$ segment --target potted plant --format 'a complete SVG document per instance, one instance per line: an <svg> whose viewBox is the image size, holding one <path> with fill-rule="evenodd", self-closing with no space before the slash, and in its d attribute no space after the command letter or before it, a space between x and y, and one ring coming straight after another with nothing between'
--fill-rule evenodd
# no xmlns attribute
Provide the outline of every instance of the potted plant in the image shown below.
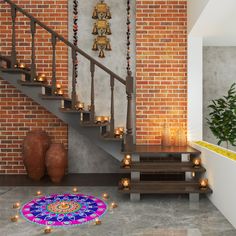
<svg viewBox="0 0 236 236"><path fill-rule="evenodd" d="M236 146L236 83L234 83L230 88L227 95L222 97L218 99L212 100L212 104L211 104L207 107L212 111L209 113L209 117L207 120L210 129L216 138L219 140L217 144L219 145L223 142L226 142L227 148L227 150L230 143L232 146Z"/></svg>

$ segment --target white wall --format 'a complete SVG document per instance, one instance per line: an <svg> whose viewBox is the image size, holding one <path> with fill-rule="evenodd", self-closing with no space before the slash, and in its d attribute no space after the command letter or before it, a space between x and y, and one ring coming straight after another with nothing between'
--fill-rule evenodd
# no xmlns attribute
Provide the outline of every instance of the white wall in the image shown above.
<svg viewBox="0 0 236 236"><path fill-rule="evenodd" d="M193 140L202 140L203 135L202 132L203 123L202 121L203 111L202 107L203 101L203 91L202 84L203 86L202 65L202 37L195 37L189 36L188 39L188 140L192 141Z"/></svg>
<svg viewBox="0 0 236 236"><path fill-rule="evenodd" d="M213 189L213 194L209 195L209 198L214 205L216 206L232 225L236 228L236 187L235 183L236 179L236 161L232 160L214 152L208 149L193 143L190 145L201 151L201 155L203 166L207 169L206 176L209 180L209 186Z"/></svg>
<svg viewBox="0 0 236 236"><path fill-rule="evenodd" d="M188 32L190 32L198 19L202 12L205 7L209 1L210 0L189 0L187 1L188 19Z"/></svg>

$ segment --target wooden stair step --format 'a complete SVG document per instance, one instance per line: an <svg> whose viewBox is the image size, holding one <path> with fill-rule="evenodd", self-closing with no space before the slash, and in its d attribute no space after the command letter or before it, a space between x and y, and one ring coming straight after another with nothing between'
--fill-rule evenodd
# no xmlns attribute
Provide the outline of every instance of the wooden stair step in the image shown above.
<svg viewBox="0 0 236 236"><path fill-rule="evenodd" d="M108 126L111 124L109 122L103 123L98 123L84 122L79 123L82 125L80 126L87 127L101 127Z"/></svg>
<svg viewBox="0 0 236 236"><path fill-rule="evenodd" d="M60 108L60 111L66 113L72 113L76 114L85 113L90 114L90 111L84 110L77 110L69 108Z"/></svg>
<svg viewBox="0 0 236 236"><path fill-rule="evenodd" d="M133 181L132 180L130 189L126 190L127 189L119 189L119 192L124 193L133 193L150 194L154 193L167 194L176 194L195 193L212 193L212 191L209 187L205 189L201 189L199 188L199 184L198 182L186 181Z"/></svg>
<svg viewBox="0 0 236 236"><path fill-rule="evenodd" d="M37 82L23 81L20 80L17 82L23 86L31 86L40 87L44 87L51 88L51 86L47 84L39 82Z"/></svg>
<svg viewBox="0 0 236 236"><path fill-rule="evenodd" d="M45 100L62 100L71 101L71 99L63 96L49 95L40 94L40 97Z"/></svg>
<svg viewBox="0 0 236 236"><path fill-rule="evenodd" d="M110 133L106 133L102 135L101 138L108 141L122 141L123 139L124 138L117 137L117 138L113 136L112 138L109 134Z"/></svg>
<svg viewBox="0 0 236 236"><path fill-rule="evenodd" d="M134 148L133 153L140 154L140 155L145 154L191 154L200 155L201 153L201 152L189 146L172 146L168 147L155 145L135 145Z"/></svg>
<svg viewBox="0 0 236 236"><path fill-rule="evenodd" d="M28 75L30 75L30 71L25 69L15 68L5 68L0 70L3 72L10 73L20 73L23 74L21 73Z"/></svg>
<svg viewBox="0 0 236 236"><path fill-rule="evenodd" d="M131 166L131 168L123 168L122 166L122 172L132 172L130 171L139 172L151 172L162 173L166 173L170 172L170 173L189 172L204 172L207 170L202 166L198 168L193 167L193 166L192 162L173 162L169 163L163 162L165 163L158 162L160 163L146 162L133 162Z"/></svg>

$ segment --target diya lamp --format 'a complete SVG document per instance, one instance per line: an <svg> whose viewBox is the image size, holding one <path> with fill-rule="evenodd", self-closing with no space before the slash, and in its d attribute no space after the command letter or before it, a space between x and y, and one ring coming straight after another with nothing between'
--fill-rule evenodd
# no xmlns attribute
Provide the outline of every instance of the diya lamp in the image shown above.
<svg viewBox="0 0 236 236"><path fill-rule="evenodd" d="M201 159L199 158L194 158L193 161L194 168L199 168L201 164Z"/></svg>
<svg viewBox="0 0 236 236"><path fill-rule="evenodd" d="M121 179L121 183L123 190L129 190L130 188L130 179L126 178L122 178L124 179Z"/></svg>
<svg viewBox="0 0 236 236"><path fill-rule="evenodd" d="M50 226L46 226L45 230L44 228L44 233L47 234L51 233L52 232L52 228Z"/></svg>
<svg viewBox="0 0 236 236"><path fill-rule="evenodd" d="M122 166L125 168L130 168L132 163L132 160L131 155L128 154L127 153L122 161Z"/></svg>
<svg viewBox="0 0 236 236"><path fill-rule="evenodd" d="M78 188L74 187L72 191L74 192L72 193L77 193L78 192Z"/></svg>
<svg viewBox="0 0 236 236"><path fill-rule="evenodd" d="M42 192L41 191L37 191L36 194L36 196L41 196L42 194Z"/></svg>
<svg viewBox="0 0 236 236"><path fill-rule="evenodd" d="M100 218L96 218L95 221L95 225L101 225L101 220L98 219Z"/></svg>
<svg viewBox="0 0 236 236"><path fill-rule="evenodd" d="M110 118L109 116L103 116L103 121L104 123L109 122Z"/></svg>
<svg viewBox="0 0 236 236"><path fill-rule="evenodd" d="M100 116L96 116L96 122L97 124L102 123L102 117Z"/></svg>
<svg viewBox="0 0 236 236"><path fill-rule="evenodd" d="M20 204L21 203L17 202L13 204L13 208L16 209L20 208Z"/></svg>
<svg viewBox="0 0 236 236"><path fill-rule="evenodd" d="M119 127L115 129L115 137L118 138L122 138L124 133L124 128L123 127Z"/></svg>
<svg viewBox="0 0 236 236"><path fill-rule="evenodd" d="M37 78L36 80L39 82L47 82L46 75L44 74L40 74Z"/></svg>
<svg viewBox="0 0 236 236"><path fill-rule="evenodd" d="M84 110L84 103L80 102L77 102L76 105L76 109L78 110L82 110L80 111Z"/></svg>
<svg viewBox="0 0 236 236"><path fill-rule="evenodd" d="M21 69L26 69L26 67L25 63L20 63L16 66Z"/></svg>
<svg viewBox="0 0 236 236"><path fill-rule="evenodd" d="M62 88L62 85L59 83L56 84L56 89L58 89L58 90Z"/></svg>
<svg viewBox="0 0 236 236"><path fill-rule="evenodd" d="M109 196L107 193L103 193L102 197L104 201L105 200L108 200Z"/></svg>
<svg viewBox="0 0 236 236"><path fill-rule="evenodd" d="M202 178L204 179L200 179L199 184L200 189L205 190L207 189L208 185L208 179L206 178Z"/></svg>
<svg viewBox="0 0 236 236"><path fill-rule="evenodd" d="M60 89L57 91L57 95L62 96L64 95L62 94L64 94L62 89Z"/></svg>
<svg viewBox="0 0 236 236"><path fill-rule="evenodd" d="M16 214L15 216L11 217L11 221L13 222L17 222L19 218L18 214L17 216Z"/></svg>
<svg viewBox="0 0 236 236"><path fill-rule="evenodd" d="M113 202L112 202L110 206L111 206L111 209L117 208L118 207L117 203Z"/></svg>

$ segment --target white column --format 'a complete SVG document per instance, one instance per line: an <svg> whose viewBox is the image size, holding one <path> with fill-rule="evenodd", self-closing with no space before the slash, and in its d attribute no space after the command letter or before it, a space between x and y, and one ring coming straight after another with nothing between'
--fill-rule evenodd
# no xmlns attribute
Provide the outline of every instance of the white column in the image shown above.
<svg viewBox="0 0 236 236"><path fill-rule="evenodd" d="M203 49L202 42L202 37L196 37L189 35L188 38L188 141L202 140L203 136L203 81L203 77L202 54Z"/></svg>

